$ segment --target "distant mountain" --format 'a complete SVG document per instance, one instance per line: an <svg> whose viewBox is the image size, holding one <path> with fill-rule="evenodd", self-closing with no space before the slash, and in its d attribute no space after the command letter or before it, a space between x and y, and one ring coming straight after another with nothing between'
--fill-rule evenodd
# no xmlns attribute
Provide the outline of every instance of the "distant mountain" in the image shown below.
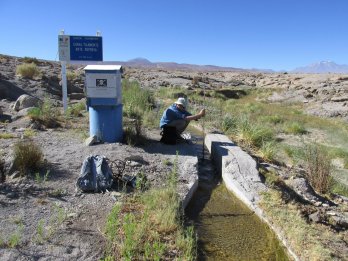
<svg viewBox="0 0 348 261"><path fill-rule="evenodd" d="M132 59L127 61L127 63L137 65L148 65L153 64L150 61L144 58L139 57L139 58Z"/></svg>
<svg viewBox="0 0 348 261"><path fill-rule="evenodd" d="M331 61L322 61L320 62L314 63L310 65L304 67L300 67L295 69L292 71L290 72L303 73L348 73L348 65L339 65Z"/></svg>
<svg viewBox="0 0 348 261"><path fill-rule="evenodd" d="M231 67L224 67L212 65L203 65L187 64L183 63L183 64L172 62L152 62L147 59L143 58L136 58L126 61L114 61L112 62L104 61L103 64L117 64L125 66L133 67L154 68L170 69L181 70L204 71L237 71L241 72L243 71L264 72L273 72L272 70L264 69L246 69Z"/></svg>

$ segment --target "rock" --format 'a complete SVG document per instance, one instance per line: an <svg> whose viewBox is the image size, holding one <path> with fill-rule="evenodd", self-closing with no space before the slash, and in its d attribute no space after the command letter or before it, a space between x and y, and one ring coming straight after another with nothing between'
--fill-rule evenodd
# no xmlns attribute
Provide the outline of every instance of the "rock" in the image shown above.
<svg viewBox="0 0 348 261"><path fill-rule="evenodd" d="M6 194L6 197L12 199L18 198L19 197L18 193L14 192L10 192Z"/></svg>
<svg viewBox="0 0 348 261"><path fill-rule="evenodd" d="M80 93L82 94L84 93L84 89L80 87L80 84L76 84L70 81L68 81L67 84L67 90L68 94L76 93Z"/></svg>
<svg viewBox="0 0 348 261"><path fill-rule="evenodd" d="M312 98L315 96L311 93L308 93L303 96L308 99L308 98Z"/></svg>
<svg viewBox="0 0 348 261"><path fill-rule="evenodd" d="M15 171L15 173L14 171L12 175L10 175L10 179L13 179L11 180L16 179L20 177L20 172L19 171Z"/></svg>
<svg viewBox="0 0 348 261"><path fill-rule="evenodd" d="M20 116L16 115L12 115L11 117L11 121L15 121L20 118L22 118Z"/></svg>
<svg viewBox="0 0 348 261"><path fill-rule="evenodd" d="M327 211L326 214L330 216L337 216L337 213L333 211Z"/></svg>
<svg viewBox="0 0 348 261"><path fill-rule="evenodd" d="M139 167L142 165L138 162L134 161L130 161L129 166L134 167Z"/></svg>
<svg viewBox="0 0 348 261"><path fill-rule="evenodd" d="M331 219L337 224L335 225L346 229L347 227L348 229L348 218L346 216L340 215L335 215L337 216L332 216Z"/></svg>
<svg viewBox="0 0 348 261"><path fill-rule="evenodd" d="M29 107L27 108L21 109L17 114L18 117L23 117L28 115L29 111L33 109L34 108L36 107Z"/></svg>
<svg viewBox="0 0 348 261"><path fill-rule="evenodd" d="M132 161L144 164L146 163L143 158L142 156L138 155L132 155L130 156L125 158L125 160L130 161Z"/></svg>
<svg viewBox="0 0 348 261"><path fill-rule="evenodd" d="M316 223L320 222L321 220L319 211L316 212L308 216L309 220Z"/></svg>
<svg viewBox="0 0 348 261"><path fill-rule="evenodd" d="M76 218L80 215L77 213L69 213L68 215L67 213L67 218Z"/></svg>
<svg viewBox="0 0 348 261"><path fill-rule="evenodd" d="M36 107L40 102L41 101L37 98L26 94L22 94L17 100L14 105L14 110L19 111L26 108L31 107Z"/></svg>
<svg viewBox="0 0 348 261"><path fill-rule="evenodd" d="M29 127L31 129L38 130L42 130L43 128L42 124L41 124L37 121L35 121L31 123Z"/></svg>
<svg viewBox="0 0 348 261"><path fill-rule="evenodd" d="M26 94L26 92L25 91L14 84L8 81L0 79L0 93L2 98L12 101L15 101L19 97L24 94Z"/></svg>
<svg viewBox="0 0 348 261"><path fill-rule="evenodd" d="M81 100L81 99L85 98L85 94L83 93L71 93L69 96L70 99L77 100Z"/></svg>
<svg viewBox="0 0 348 261"><path fill-rule="evenodd" d="M339 102L348 101L348 96L335 96L337 97L332 97L330 100L334 102Z"/></svg>
<svg viewBox="0 0 348 261"><path fill-rule="evenodd" d="M318 201L314 203L314 206L318 207L322 205L322 202Z"/></svg>
<svg viewBox="0 0 348 261"><path fill-rule="evenodd" d="M116 191L112 191L114 192L111 192L111 196L112 195L116 197L121 197L122 195L122 193Z"/></svg>
<svg viewBox="0 0 348 261"><path fill-rule="evenodd" d="M122 198L122 193L118 192L111 192L111 198L115 201L117 201L121 196Z"/></svg>
<svg viewBox="0 0 348 261"><path fill-rule="evenodd" d="M59 97L62 93L62 89L60 85L59 84L59 78L55 75L46 75L48 76L43 75L41 81L42 87L44 87L48 93L55 95L59 95Z"/></svg>
<svg viewBox="0 0 348 261"><path fill-rule="evenodd" d="M23 133L26 129L27 128L19 128L15 130L18 132L19 132Z"/></svg>
<svg viewBox="0 0 348 261"><path fill-rule="evenodd" d="M5 175L9 175L13 173L15 170L14 160L14 156L12 155L5 157L5 161L4 168Z"/></svg>
<svg viewBox="0 0 348 261"><path fill-rule="evenodd" d="M305 178L297 178L293 179L290 185L294 188L296 192L300 192L307 193L313 195L315 195L315 193L313 189Z"/></svg>
<svg viewBox="0 0 348 261"><path fill-rule="evenodd" d="M90 146L96 143L98 140L96 135L94 135L90 137L85 140L85 144L86 146Z"/></svg>

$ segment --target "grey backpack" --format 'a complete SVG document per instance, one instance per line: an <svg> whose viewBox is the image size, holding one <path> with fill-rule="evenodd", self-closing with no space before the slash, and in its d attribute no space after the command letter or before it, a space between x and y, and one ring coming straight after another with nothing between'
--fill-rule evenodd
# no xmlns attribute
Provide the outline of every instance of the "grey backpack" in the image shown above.
<svg viewBox="0 0 348 261"><path fill-rule="evenodd" d="M103 192L107 189L111 188L113 181L112 172L106 160L106 157L98 155L93 156L89 156L85 159L81 168L81 172L76 184L76 186L84 192L98 192L103 191Z"/></svg>

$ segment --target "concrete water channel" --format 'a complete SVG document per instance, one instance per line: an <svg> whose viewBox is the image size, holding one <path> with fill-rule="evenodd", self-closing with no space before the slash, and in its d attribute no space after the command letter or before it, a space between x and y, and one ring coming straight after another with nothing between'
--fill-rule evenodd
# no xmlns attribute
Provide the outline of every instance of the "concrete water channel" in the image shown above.
<svg viewBox="0 0 348 261"><path fill-rule="evenodd" d="M205 149L204 158L201 155L198 166L198 172L199 178L198 187L185 209L186 222L195 226L198 238L198 260L288 260L287 251L270 228L248 207L231 192L226 187L219 173L216 169L208 151ZM202 144L203 140L200 136L197 141Z"/></svg>

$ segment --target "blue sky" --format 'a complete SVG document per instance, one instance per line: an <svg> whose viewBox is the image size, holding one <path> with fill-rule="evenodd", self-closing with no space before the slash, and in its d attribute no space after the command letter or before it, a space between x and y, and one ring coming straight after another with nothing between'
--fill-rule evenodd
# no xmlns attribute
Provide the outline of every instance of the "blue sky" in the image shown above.
<svg viewBox="0 0 348 261"><path fill-rule="evenodd" d="M330 60L340 64L348 64L348 0L214 0L159 1L105 0L94 1L84 0L0 0L0 22L1 26L0 53L9 55L34 57L52 60L57 60L58 42L57 37L60 30L64 29L66 35L95 35L99 29L103 37L103 55L105 61L124 61L139 57L146 58L153 62L169 62L188 63L204 65L208 64L231 67L288 70L322 60Z"/></svg>

